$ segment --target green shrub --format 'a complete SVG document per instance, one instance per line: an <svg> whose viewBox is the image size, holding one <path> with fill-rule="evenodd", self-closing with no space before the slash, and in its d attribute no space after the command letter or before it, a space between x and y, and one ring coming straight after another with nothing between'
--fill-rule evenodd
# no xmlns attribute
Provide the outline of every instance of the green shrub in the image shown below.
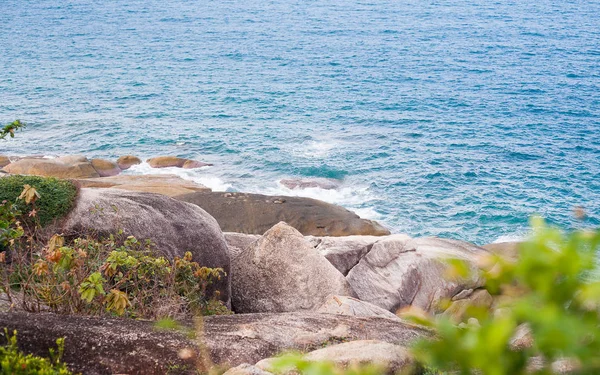
<svg viewBox="0 0 600 375"><path fill-rule="evenodd" d="M26 355L18 350L17 344L16 331L11 336L6 328L4 330L7 342L6 346L0 346L0 375L69 375L73 374L68 369L65 364L60 361L64 350L64 339L57 339L57 350L50 349L50 359L36 356L30 354Z"/></svg>
<svg viewBox="0 0 600 375"><path fill-rule="evenodd" d="M122 234L102 239L78 238L66 245L63 237L55 235L43 249L28 252L26 246L13 251L12 262L1 265L4 289L7 294L19 293L25 310L36 311L46 308L59 314L114 315L151 319L167 317L184 318L198 314L203 315L228 313L227 308L216 297L207 295L207 286L224 276L223 270L204 267L191 260L191 253L171 261L163 257L154 255L157 251L150 241L139 241L133 237L122 238Z"/></svg>
<svg viewBox="0 0 600 375"><path fill-rule="evenodd" d="M77 193L77 189L70 181L44 177L12 175L0 178L0 202L14 203L19 211L23 213L29 213L32 207L27 205L24 200L17 199L23 191L25 184L34 187L39 194L41 198L35 202L34 208L36 212L36 216L39 220L39 224L43 226L48 224L54 220L64 217L71 209L74 203ZM27 219L28 215L23 217Z"/></svg>
<svg viewBox="0 0 600 375"><path fill-rule="evenodd" d="M11 123L6 125L0 129L0 140L5 139L7 135L14 139L15 130L16 131L25 127L26 127L26 124L21 122L20 120L16 120Z"/></svg>

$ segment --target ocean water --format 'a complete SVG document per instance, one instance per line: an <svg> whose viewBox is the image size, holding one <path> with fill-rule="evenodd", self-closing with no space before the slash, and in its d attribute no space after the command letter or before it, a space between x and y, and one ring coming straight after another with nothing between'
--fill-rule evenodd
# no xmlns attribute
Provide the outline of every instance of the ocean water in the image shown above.
<svg viewBox="0 0 600 375"><path fill-rule="evenodd" d="M178 155L214 163L214 167L191 171L171 170L215 189L310 196L342 205L400 232L416 236L433 235L482 243L518 238L527 232L529 215L537 213L566 228L600 225L600 1L540 1L306 0L184 1L0 0L0 122L7 123L18 118L30 125L13 140L0 143L0 154L84 154L91 157ZM317 189L289 190L278 183L282 178L323 177L342 180L341 188L331 191ZM572 217L573 206L583 206L589 215L582 223ZM127 173L149 173L144 164Z"/></svg>

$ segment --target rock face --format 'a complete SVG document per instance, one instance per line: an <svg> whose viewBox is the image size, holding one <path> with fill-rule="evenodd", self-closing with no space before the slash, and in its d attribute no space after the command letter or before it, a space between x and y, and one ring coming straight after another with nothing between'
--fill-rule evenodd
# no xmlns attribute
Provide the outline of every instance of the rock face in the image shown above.
<svg viewBox="0 0 600 375"><path fill-rule="evenodd" d="M25 158L11 163L2 169L8 173L16 174L44 176L62 178L88 178L99 177L98 173L87 158L82 156L68 156L53 159Z"/></svg>
<svg viewBox="0 0 600 375"><path fill-rule="evenodd" d="M330 295L323 304L316 311L320 313L337 314L341 315L366 317L373 316L397 320L401 320L396 315L382 308L366 302L351 297Z"/></svg>
<svg viewBox="0 0 600 375"><path fill-rule="evenodd" d="M353 268L360 260L365 255L370 251L374 243L382 239L382 237L374 236L347 236L345 237L307 237L310 243L338 269L342 274L347 275L351 268Z"/></svg>
<svg viewBox="0 0 600 375"><path fill-rule="evenodd" d="M225 232L224 235L226 241L229 249L230 258L232 259L238 255L244 250L259 239L262 236L258 235L245 234L230 232Z"/></svg>
<svg viewBox="0 0 600 375"><path fill-rule="evenodd" d="M412 306L434 313L442 312L438 305L441 300L450 299L465 289L476 289L483 284L477 275L466 279L446 280L447 265L443 262L448 259L461 259L467 262L475 275L477 256L488 254L486 250L465 242L435 238L425 238L413 239L404 235L392 235L375 243L372 248L348 274L347 279L361 300L366 301L393 312L405 307Z"/></svg>
<svg viewBox="0 0 600 375"><path fill-rule="evenodd" d="M245 363L256 363L260 360L274 356L284 351L297 350L307 352L321 348L326 345L355 340L378 340L408 347L417 338L431 336L430 332L422 328L395 320L372 317L356 317L306 312L294 312L292 313L264 314L246 314L205 317L204 322L206 344L210 350L214 363L228 363L233 366Z"/></svg>
<svg viewBox="0 0 600 375"><path fill-rule="evenodd" d="M117 164L111 161L103 159L92 159L91 164L101 177L115 176L121 173L121 170Z"/></svg>
<svg viewBox="0 0 600 375"><path fill-rule="evenodd" d="M309 361L325 361L332 362L337 366L341 368L347 368L352 366L372 364L378 366L385 374L394 374L401 371L404 374L413 374L416 366L415 362L408 349L402 346L378 340L359 340L330 346L310 352L303 357ZM271 364L273 359L266 359L257 363L256 367L263 370L268 370L272 368Z"/></svg>
<svg viewBox="0 0 600 375"><path fill-rule="evenodd" d="M31 314L21 312L17 313L0 313L0 325L8 328L11 333L15 328L18 332L17 340L21 350L48 358L48 348L56 348L56 338L65 337L65 349L63 360L72 371L89 375L134 374L162 375L168 373L170 364L191 369L187 373L192 374L195 366L195 357L184 361L177 356L180 350L187 347L194 348L195 344L180 333L153 330L153 322L144 322L131 319L99 319L75 316L56 315L47 313L39 313ZM0 338L1 345L7 341L3 334Z"/></svg>
<svg viewBox="0 0 600 375"><path fill-rule="evenodd" d="M91 233L100 235L114 233L120 229L127 235L132 235L141 240L146 239L152 240L161 254L171 259L177 256L182 257L187 250L193 254L193 260L204 266L223 268L228 275L214 286L221 294L222 300L229 303L230 297L230 261L225 240L215 220L203 210L193 205L178 201L162 195L127 191L114 189L93 189L81 188L74 208L57 231L69 236L74 236Z"/></svg>
<svg viewBox="0 0 600 375"><path fill-rule="evenodd" d="M9 332L16 329L20 348L28 353L47 356L49 348L56 348L55 339L65 337L65 351L64 360L74 371L86 374L166 374L169 365L179 365L182 374L195 374L196 345L182 333L175 331L159 331L153 328L153 322L141 321L130 319L103 319L87 317L57 315L46 313L31 314L20 312L0 313L0 326L8 328ZM254 363L285 351L294 350L310 351L320 348L324 345L353 340L378 340L406 346L418 338L431 335L426 330L400 322L382 318L362 318L311 313L285 313L281 314L251 314L204 317L204 342L214 363L235 366L245 363ZM192 349L192 357L183 361L178 355L179 351L186 348ZM6 339L0 335L0 344Z"/></svg>
<svg viewBox="0 0 600 375"><path fill-rule="evenodd" d="M123 170L129 169L131 166L140 164L142 163L141 159L135 156L131 155L126 155L119 157L117 160L117 164L120 169Z"/></svg>
<svg viewBox="0 0 600 375"><path fill-rule="evenodd" d="M161 156L148 159L147 162L151 167L156 168L176 167L189 169L193 168L197 168L205 166L209 166L210 164L188 159L171 156Z"/></svg>
<svg viewBox="0 0 600 375"><path fill-rule="evenodd" d="M223 231L252 234L262 234L280 221L284 221L305 235L324 236L374 235L388 235L389 231L373 221L362 219L355 214L341 207L324 202L308 198L280 196L268 196L256 194L211 192L189 194L175 197L175 198L198 205L215 217Z"/></svg>
<svg viewBox="0 0 600 375"><path fill-rule="evenodd" d="M284 223L279 223L265 233L263 237L232 259L232 307L237 313L280 312L310 310L320 306L329 294L350 295L354 294L342 274L333 267L328 261L309 245L298 231Z"/></svg>
<svg viewBox="0 0 600 375"><path fill-rule="evenodd" d="M279 182L284 186L290 189L296 189L317 188L329 190L337 189L340 185L340 181L331 179L324 178L302 179L283 179Z"/></svg>
<svg viewBox="0 0 600 375"><path fill-rule="evenodd" d="M204 186L191 181L185 180L175 175L122 175L110 177L83 179L78 180L82 187L97 188L114 188L124 190L155 193L170 196L176 196L182 194L186 194L201 191L210 191L210 189Z"/></svg>

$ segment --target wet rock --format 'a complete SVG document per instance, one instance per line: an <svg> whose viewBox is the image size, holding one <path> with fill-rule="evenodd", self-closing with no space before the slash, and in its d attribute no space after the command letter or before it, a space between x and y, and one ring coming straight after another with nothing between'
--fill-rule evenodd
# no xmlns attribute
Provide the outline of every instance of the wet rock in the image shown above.
<svg viewBox="0 0 600 375"><path fill-rule="evenodd" d="M352 212L341 207L313 199L298 197L269 196L244 193L201 192L174 197L175 198L198 205L215 217L223 231L251 234L262 234L280 221L284 221L305 235L324 236L376 235L388 235L389 231L374 221L362 219Z"/></svg>
<svg viewBox="0 0 600 375"><path fill-rule="evenodd" d="M103 159L92 159L91 164L101 177L115 176L121 173L121 170L117 164L111 161Z"/></svg>
<svg viewBox="0 0 600 375"><path fill-rule="evenodd" d="M295 179L283 179L279 182L284 186L290 189L295 189L318 188L328 190L332 190L336 189L340 186L341 182L337 180L330 179L324 178L318 178L304 179L299 178Z"/></svg>
<svg viewBox="0 0 600 375"><path fill-rule="evenodd" d="M176 167L189 169L193 168L197 168L205 166L209 166L210 164L188 159L171 156L161 156L148 159L147 162L151 167L156 168Z"/></svg>
<svg viewBox="0 0 600 375"><path fill-rule="evenodd" d="M158 175L123 175L108 177L88 179L78 179L79 182L82 187L95 188L112 188L124 190L154 193L170 196L175 196L200 191L207 192L211 190L204 186L191 181L185 180L175 175L167 174L160 174Z"/></svg>
<svg viewBox="0 0 600 375"><path fill-rule="evenodd" d="M117 160L117 164L120 169L123 170L129 169L131 167L142 163L141 159L135 156L131 155L126 155L119 157Z"/></svg>
<svg viewBox="0 0 600 375"><path fill-rule="evenodd" d="M24 158L11 163L3 168L5 172L13 174L32 175L61 178L88 178L99 177L98 173L89 160L83 156L67 156L53 159Z"/></svg>

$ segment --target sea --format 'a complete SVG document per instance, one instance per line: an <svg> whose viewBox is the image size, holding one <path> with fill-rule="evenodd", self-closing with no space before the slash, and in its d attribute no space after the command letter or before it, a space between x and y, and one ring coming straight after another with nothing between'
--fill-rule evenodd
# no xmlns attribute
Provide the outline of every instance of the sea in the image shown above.
<svg viewBox="0 0 600 375"><path fill-rule="evenodd" d="M153 170L145 163L125 173L174 173L217 190L314 197L346 207L362 217L379 221L394 233L459 239L481 244L521 239L528 234L530 216L541 215L554 225L567 229L600 226L600 2L579 0L495 1L471 0L102 0L0 0L0 124L20 119L29 125L13 139L0 141L0 155L76 155L114 159L127 153L145 158L171 154L215 164L196 170L169 169ZM339 181L338 189L289 189L279 182L291 178L327 178ZM574 207L582 207L588 215L581 221L573 216Z"/></svg>

